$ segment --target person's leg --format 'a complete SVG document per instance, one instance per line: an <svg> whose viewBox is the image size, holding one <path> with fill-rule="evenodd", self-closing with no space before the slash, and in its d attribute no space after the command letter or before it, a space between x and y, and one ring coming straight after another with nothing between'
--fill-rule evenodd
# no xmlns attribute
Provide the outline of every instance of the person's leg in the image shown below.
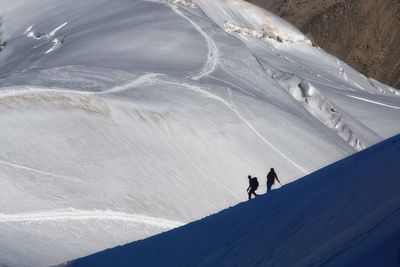
<svg viewBox="0 0 400 267"><path fill-rule="evenodd" d="M248 193L248 198L250 201L251 197L251 190L249 190Z"/></svg>
<svg viewBox="0 0 400 267"><path fill-rule="evenodd" d="M271 191L272 185L272 183L267 183L267 193Z"/></svg>
<svg viewBox="0 0 400 267"><path fill-rule="evenodd" d="M254 194L254 197L255 195L256 197L255 192L253 188L251 188L249 192L249 199L251 199L251 195Z"/></svg>

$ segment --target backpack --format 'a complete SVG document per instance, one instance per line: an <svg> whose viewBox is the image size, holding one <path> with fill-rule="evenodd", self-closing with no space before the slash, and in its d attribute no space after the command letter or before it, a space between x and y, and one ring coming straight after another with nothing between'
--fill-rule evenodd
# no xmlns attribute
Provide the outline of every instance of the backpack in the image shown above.
<svg viewBox="0 0 400 267"><path fill-rule="evenodd" d="M255 176L252 180L252 187L256 188L257 189L259 185L259 183L256 177Z"/></svg>

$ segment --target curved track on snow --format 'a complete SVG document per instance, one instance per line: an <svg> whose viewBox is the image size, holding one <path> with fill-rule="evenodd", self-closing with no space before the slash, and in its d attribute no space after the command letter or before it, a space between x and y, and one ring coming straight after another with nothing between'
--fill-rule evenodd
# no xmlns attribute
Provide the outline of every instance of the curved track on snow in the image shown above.
<svg viewBox="0 0 400 267"><path fill-rule="evenodd" d="M172 84L177 86L181 86L198 93L203 96L207 98L213 99L220 102L228 108L242 121L247 125L250 130L254 132L257 137L281 156L299 170L304 173L309 173L309 171L301 166L280 150L264 137L245 117L239 112L237 108L228 102L224 99L208 91L197 86L184 83L178 83L174 82L164 81L164 83L168 84Z"/></svg>
<svg viewBox="0 0 400 267"><path fill-rule="evenodd" d="M101 92L93 93L99 95L104 94L115 93L123 91L140 86L145 85L152 84L154 83L154 79L161 74L151 73L147 73L142 75L130 82L126 84L122 85L118 85Z"/></svg>
<svg viewBox="0 0 400 267"><path fill-rule="evenodd" d="M201 79L209 75L215 71L217 67L219 59L219 51L216 43L209 34L204 31L199 25L179 10L179 4L169 3L171 2L166 2L158 0L141 0L147 2L151 2L165 5L171 8L173 12L187 21L191 24L200 35L202 35L206 42L207 48L208 49L206 62L203 66L198 72L197 74L193 74L186 77L196 81Z"/></svg>
<svg viewBox="0 0 400 267"><path fill-rule="evenodd" d="M28 213L6 214L0 213L0 223L31 222L43 222L58 221L75 220L73 221L82 220L106 220L130 222L149 225L159 228L166 229L176 228L183 225L183 223L175 221L138 214L133 214L108 210L79 210L71 208L70 209L66 209L43 211Z"/></svg>
<svg viewBox="0 0 400 267"><path fill-rule="evenodd" d="M208 48L207 59L203 67L197 74L188 77L195 81L199 80L204 77L207 76L213 72L214 72L217 66L219 54L218 48L214 40L198 25L191 19L185 15L180 11L178 7L172 4L168 4L174 12L189 22L203 37L206 41L207 47Z"/></svg>

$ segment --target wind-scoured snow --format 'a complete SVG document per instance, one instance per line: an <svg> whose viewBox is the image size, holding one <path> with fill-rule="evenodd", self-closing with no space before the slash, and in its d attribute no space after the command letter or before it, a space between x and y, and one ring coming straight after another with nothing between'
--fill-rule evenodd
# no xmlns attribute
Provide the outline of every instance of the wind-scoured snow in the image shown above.
<svg viewBox="0 0 400 267"><path fill-rule="evenodd" d="M400 188L399 175L400 135L313 173L283 188L185 226L151 238L101 252L67 263L66 266L154 266L398 266L400 246L398 242L400 235Z"/></svg>
<svg viewBox="0 0 400 267"><path fill-rule="evenodd" d="M31 0L10 1L0 0L1 36L6 43L0 53L0 188L1 214L31 214L35 212L72 209L81 211L110 210L176 222L188 223L233 205L246 199L247 175L257 176L263 184L268 168L274 167L284 185L324 166L399 133L400 105L400 97L396 90L362 75L336 58L313 46L306 36L286 22L269 12L239 0L210 1L102 0L93 1ZM162 228L133 222L113 221L103 225L101 220L49 220L40 224L0 222L0 264L12 266L47 266L160 233ZM239 29L227 32L226 21ZM285 77L296 77L287 87Z"/></svg>
<svg viewBox="0 0 400 267"><path fill-rule="evenodd" d="M32 107L40 109L46 109L50 107L54 107L62 109L73 109L75 108L84 110L88 112L103 113L105 114L109 112L109 108L103 99L93 96L89 93L78 91L67 91L54 89L38 88L31 87L30 89L18 90L5 90L3 94L0 94L0 110L7 111L17 110L23 108L28 108Z"/></svg>

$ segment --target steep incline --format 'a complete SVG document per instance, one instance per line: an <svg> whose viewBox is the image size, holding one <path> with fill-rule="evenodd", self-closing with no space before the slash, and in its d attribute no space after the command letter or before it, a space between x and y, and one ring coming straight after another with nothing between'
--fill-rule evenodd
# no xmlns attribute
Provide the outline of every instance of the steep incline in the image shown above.
<svg viewBox="0 0 400 267"><path fill-rule="evenodd" d="M71 262L67 266L73 267L96 266L109 266L113 264L120 266L278 266L399 266L400 245L398 241L400 237L400 167L400 134L377 145L331 165L281 189L185 226L157 236L102 252Z"/></svg>

